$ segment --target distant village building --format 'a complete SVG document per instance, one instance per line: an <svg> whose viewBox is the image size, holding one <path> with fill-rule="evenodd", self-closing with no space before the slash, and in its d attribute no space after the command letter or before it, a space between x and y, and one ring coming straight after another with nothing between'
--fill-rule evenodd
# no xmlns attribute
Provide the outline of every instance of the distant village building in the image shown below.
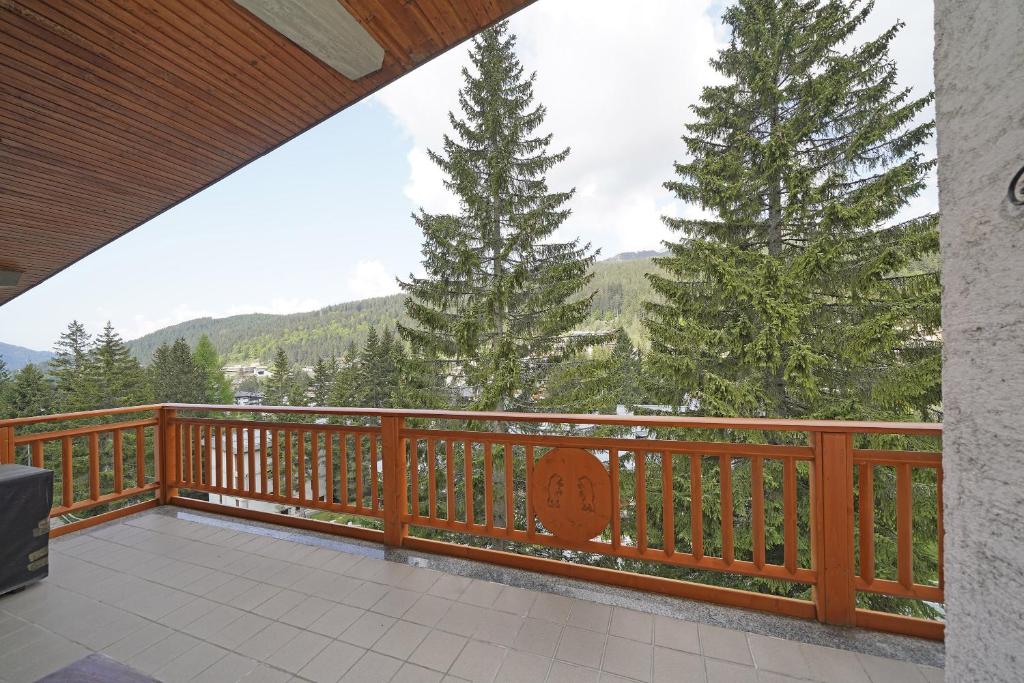
<svg viewBox="0 0 1024 683"><path fill-rule="evenodd" d="M236 405L241 405L245 406L250 405L261 405L264 397L262 393L254 391L236 391L234 395L234 401Z"/></svg>

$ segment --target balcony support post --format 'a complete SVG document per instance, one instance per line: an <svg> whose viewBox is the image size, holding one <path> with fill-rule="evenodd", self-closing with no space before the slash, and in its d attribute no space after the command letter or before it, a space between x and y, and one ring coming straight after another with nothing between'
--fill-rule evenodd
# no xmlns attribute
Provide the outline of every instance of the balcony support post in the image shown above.
<svg viewBox="0 0 1024 683"><path fill-rule="evenodd" d="M14 463L15 457L14 434L14 426L7 426L5 427L0 427L0 464L10 464Z"/></svg>
<svg viewBox="0 0 1024 683"><path fill-rule="evenodd" d="M852 435L847 432L814 432L812 438L816 452L814 476L812 480L812 500L814 508L812 536L812 557L819 581L812 592L819 621L839 625L854 625L856 617L856 605L854 585L854 528Z"/></svg>
<svg viewBox="0 0 1024 683"><path fill-rule="evenodd" d="M175 417L176 419L176 410L162 407L159 410L159 422L156 436L154 440L154 464L158 472L160 485L159 494L159 504L166 504L174 497L178 495L177 487L173 485L177 480L176 457L177 449Z"/></svg>
<svg viewBox="0 0 1024 683"><path fill-rule="evenodd" d="M406 450L400 435L401 430L404 426L404 417L381 416L382 444L382 461L384 500L383 508L385 543L391 546L400 547L407 533L407 525L402 519L407 506Z"/></svg>

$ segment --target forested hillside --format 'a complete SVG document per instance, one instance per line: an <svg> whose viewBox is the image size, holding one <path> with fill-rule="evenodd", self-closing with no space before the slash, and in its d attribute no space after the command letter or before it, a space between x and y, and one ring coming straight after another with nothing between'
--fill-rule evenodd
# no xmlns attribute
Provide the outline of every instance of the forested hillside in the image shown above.
<svg viewBox="0 0 1024 683"><path fill-rule="evenodd" d="M192 347L205 333L226 362L234 362L258 359L269 361L275 349L280 345L294 362L309 366L319 357L340 357L351 341L362 345L370 328L390 326L405 318L402 294L339 304L315 311L285 315L249 314L217 319L199 318L161 329L127 343L142 363L147 364L158 346L181 337ZM630 258L631 254L620 255L595 263L592 287L597 292L588 328L608 331L622 325L634 340L640 341L643 333L640 323L641 302L651 294L645 275L654 267L646 251L641 258Z"/></svg>

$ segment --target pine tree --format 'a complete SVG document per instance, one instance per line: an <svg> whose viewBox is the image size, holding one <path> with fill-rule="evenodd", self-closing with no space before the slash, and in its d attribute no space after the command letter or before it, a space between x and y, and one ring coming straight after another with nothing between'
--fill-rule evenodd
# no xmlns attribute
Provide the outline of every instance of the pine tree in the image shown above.
<svg viewBox="0 0 1024 683"><path fill-rule="evenodd" d="M98 408L111 408L141 404L148 400L150 393L147 379L142 368L113 327L109 320L90 351L90 361L88 365L89 383L93 392L93 407Z"/></svg>
<svg viewBox="0 0 1024 683"><path fill-rule="evenodd" d="M9 416L12 385L13 379L3 358L0 356L0 419Z"/></svg>
<svg viewBox="0 0 1024 683"><path fill-rule="evenodd" d="M153 361L148 368L155 398L159 402L203 404L205 398L206 376L202 369L196 364L189 346L183 338L178 338L172 345L162 344L154 353Z"/></svg>
<svg viewBox="0 0 1024 683"><path fill-rule="evenodd" d="M710 415L874 419L933 419L940 405L939 294L936 215L899 221L899 214L923 188L932 163L919 150L933 133L933 123L914 123L933 97L911 98L909 90L895 89L896 66L887 51L901 23L862 45L850 45L851 35L867 19L873 3L856 0L741 0L723 15L732 33L730 43L711 63L725 78L724 84L706 88L683 138L689 158L676 166L677 179L665 184L681 201L700 206L707 218L665 220L682 237L658 263L663 272L649 277L661 300L647 304L645 322L652 341L646 371L659 401ZM885 503L895 497L883 471L876 481L876 558L882 567L896 517ZM861 593L858 604L922 616L935 615L931 606ZM766 499L767 555L777 558L782 552L780 499ZM746 500L751 490L750 461L739 458L732 473L735 500ZM914 570L922 582L935 578L935 549L915 548ZM796 589L773 582L720 575L704 579L745 588L752 584L783 594ZM750 548L750 510L740 508L735 519L737 548ZM934 526L936 506L916 493L915 525ZM721 544L715 511L705 507L706 548ZM780 474L765 467L765 490L779 492ZM711 468L702 479L706 490L718 488L718 472ZM800 538L808 534L806 514L799 513ZM798 473L800 495L807 496L807 475ZM661 505L656 494L647 505Z"/></svg>
<svg viewBox="0 0 1024 683"><path fill-rule="evenodd" d="M587 272L594 259L588 244L550 242L551 236L570 214L566 204L574 191L551 192L544 175L569 155L569 149L550 153L551 135L534 135L545 118L545 107L533 103L534 74L527 76L514 51L515 41L504 21L474 38L470 54L473 70L463 70L464 85L458 94L463 117L449 116L455 137L444 136L443 152L429 154L446 176L446 187L458 197L461 209L457 215L419 213L413 218L424 233L423 253L426 276L399 283L409 295L405 303L412 325L398 325L400 334L422 358L446 364L457 383L465 385L472 393L471 408L504 410L531 408L552 363L586 342L565 335L587 319L592 296L579 296L592 277Z"/></svg>
<svg viewBox="0 0 1024 683"><path fill-rule="evenodd" d="M231 405L234 400L234 393L229 379L225 377L221 360L208 336L204 333L199 339L193 352L193 359L202 371L206 379L203 403Z"/></svg>
<svg viewBox="0 0 1024 683"><path fill-rule="evenodd" d="M61 411L70 412L95 408L96 395L91 381L92 376L90 371L92 340L82 323L74 319L56 343L54 356L49 360L49 371L55 379L56 405Z"/></svg>
<svg viewBox="0 0 1024 683"><path fill-rule="evenodd" d="M301 405L302 401L298 391L297 383L286 353L282 348L278 347L273 358L270 370L271 375L264 385L264 404L271 406L294 405Z"/></svg>
<svg viewBox="0 0 1024 683"><path fill-rule="evenodd" d="M359 398L359 352L354 342L350 342L340 364L336 374L333 388L330 399L332 405L342 407L351 407L361 405Z"/></svg>
<svg viewBox="0 0 1024 683"><path fill-rule="evenodd" d="M5 417L31 417L48 414L53 411L55 398L53 387L36 365L28 364L17 372L10 384L8 392L8 402Z"/></svg>
<svg viewBox="0 0 1024 683"><path fill-rule="evenodd" d="M615 414L620 405L631 408L642 400L640 360L639 353L623 329L619 328L614 334L611 343L595 349L590 354L582 353L561 363L552 374L543 403L546 409L555 412L592 413Z"/></svg>
<svg viewBox="0 0 1024 683"><path fill-rule="evenodd" d="M310 383L311 396L310 405L322 407L330 405L331 397L334 391L334 385L338 372L337 362L333 359L328 360L318 357L313 367L313 376Z"/></svg>
<svg viewBox="0 0 1024 683"><path fill-rule="evenodd" d="M646 322L651 338L650 367L663 401L679 406L694 402L701 414L874 419L932 419L940 400L939 287L937 268L937 215L897 221L897 215L924 187L932 163L919 149L933 133L933 123L913 123L932 100L932 94L915 99L895 86L896 67L887 50L902 24L896 24L872 41L846 48L851 35L869 17L871 1L741 0L723 15L732 32L730 43L711 63L727 82L706 88L683 138L690 159L676 165L677 179L665 185L682 201L703 207L711 216L704 219L665 218L668 225L682 235L650 282L663 301L648 304Z"/></svg>

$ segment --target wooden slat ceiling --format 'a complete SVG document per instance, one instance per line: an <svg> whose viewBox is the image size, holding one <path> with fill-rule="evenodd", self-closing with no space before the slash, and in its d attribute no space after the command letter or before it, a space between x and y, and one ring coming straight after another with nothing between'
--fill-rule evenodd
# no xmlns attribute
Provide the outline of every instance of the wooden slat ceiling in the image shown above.
<svg viewBox="0 0 1024 683"><path fill-rule="evenodd" d="M352 81L318 60L231 0L0 0L0 269L24 272L17 287L0 288L0 305L179 202L500 19L528 4L533 0L338 0L385 50L382 69Z"/></svg>

